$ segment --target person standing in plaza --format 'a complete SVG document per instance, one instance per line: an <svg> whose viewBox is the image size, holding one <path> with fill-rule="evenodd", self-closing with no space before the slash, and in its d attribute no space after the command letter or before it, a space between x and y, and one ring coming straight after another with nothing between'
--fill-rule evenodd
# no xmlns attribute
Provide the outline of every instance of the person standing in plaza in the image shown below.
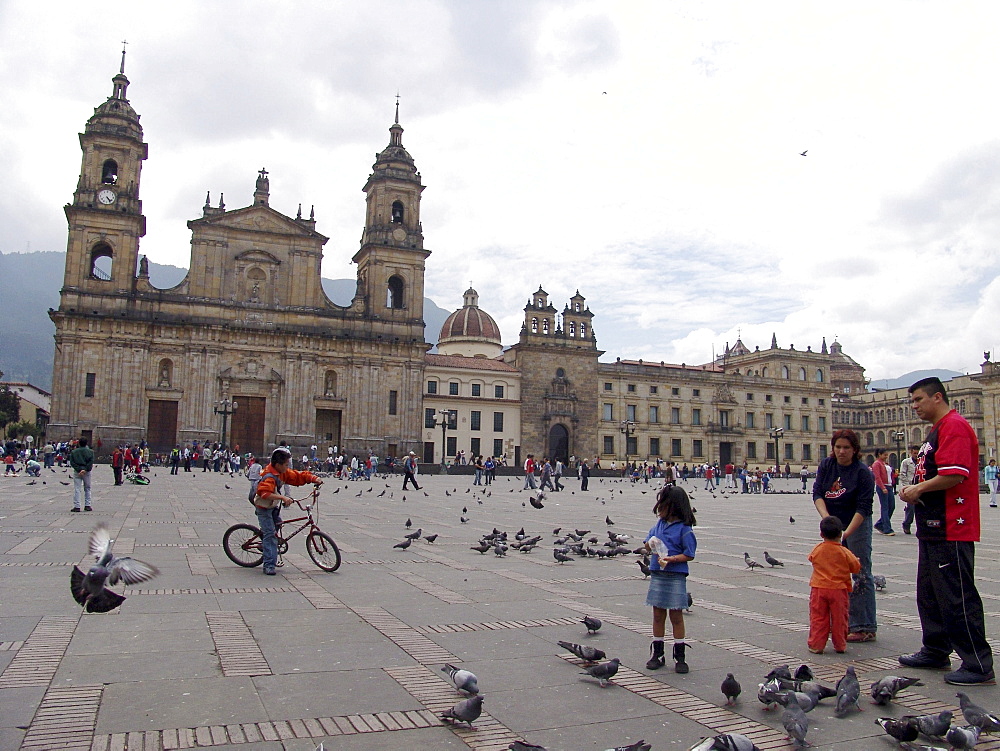
<svg viewBox="0 0 1000 751"><path fill-rule="evenodd" d="M871 468L874 477L875 487L880 506L880 519L874 525L874 529L886 536L894 536L891 526L891 517L895 507L895 501L891 478L892 470L888 463L888 449L877 448L875 451L876 459Z"/></svg>
<svg viewBox="0 0 1000 751"><path fill-rule="evenodd" d="M115 486L119 486L123 485L123 477L124 453L121 445L117 445L112 454L112 466L114 477L114 482Z"/></svg>
<svg viewBox="0 0 1000 751"><path fill-rule="evenodd" d="M406 491L408 483L412 483L414 489L421 490L415 479L418 471L418 466L415 453L411 450L403 463L404 475L404 479L402 489Z"/></svg>
<svg viewBox="0 0 1000 751"><path fill-rule="evenodd" d="M547 487L553 492L555 492L555 487L552 481L552 466L548 457L544 457L541 472L541 479L539 487L543 491Z"/></svg>
<svg viewBox="0 0 1000 751"><path fill-rule="evenodd" d="M876 642L877 622L875 592L872 574L872 522L874 487L874 478L871 471L861 460L860 440L852 429L842 429L834 432L831 441L833 452L820 462L813 488L814 504L821 518L836 515L844 528L843 543L861 562L861 571L856 576L849 603L849 625L848 642Z"/></svg>
<svg viewBox="0 0 1000 751"><path fill-rule="evenodd" d="M556 492L563 490L564 486L561 484L561 480L564 470L564 465L560 458L556 458L553 474L554 483Z"/></svg>
<svg viewBox="0 0 1000 751"><path fill-rule="evenodd" d="M897 484L897 488L901 492L902 488L911 485L915 480L916 459L918 454L919 447L915 445L911 445L908 450L909 454L901 463ZM904 518L902 523L902 527L904 534L911 535L911 528L914 518L914 504L904 504Z"/></svg>
<svg viewBox="0 0 1000 751"><path fill-rule="evenodd" d="M529 489L534 490L536 487L534 474L535 470L535 464L533 454L528 454L524 464L525 481L523 489Z"/></svg>
<svg viewBox="0 0 1000 751"><path fill-rule="evenodd" d="M687 493L676 485L660 489L652 512L659 518L646 537L645 546L650 554L650 579L646 602L653 612L651 655L646 665L647 670L657 670L665 664L664 646L665 628L668 615L672 628L675 672L684 674L690 671L686 659L686 634L683 611L688 605L686 582L689 571L688 562L695 559L697 543L693 530L696 522Z"/></svg>
<svg viewBox="0 0 1000 751"><path fill-rule="evenodd" d="M984 479L991 492L990 503L990 507L997 508L998 469L996 459L991 458L984 469Z"/></svg>
<svg viewBox="0 0 1000 751"><path fill-rule="evenodd" d="M170 474L175 475L179 473L180 456L181 452L179 444L170 451Z"/></svg>
<svg viewBox="0 0 1000 751"><path fill-rule="evenodd" d="M579 472L581 483L581 491L588 491L589 480L591 471L587 460L585 459L580 463Z"/></svg>
<svg viewBox="0 0 1000 751"><path fill-rule="evenodd" d="M842 544L843 525L836 516L829 516L822 518L819 527L823 541L814 547L807 557L813 567L809 607L810 628L807 647L811 653L822 654L828 639L832 640L835 651L842 654L846 651L848 628L849 594L852 589L851 575L860 573L861 566L859 559Z"/></svg>
<svg viewBox="0 0 1000 751"><path fill-rule="evenodd" d="M922 628L922 647L917 653L899 657L900 664L914 668L951 668L950 655L954 650L962 660L960 668L943 676L946 682L955 685L995 685L992 651L986 637L983 605L974 580L975 544L980 539L978 437L964 417L950 407L943 384L936 378L924 378L908 388L913 408L920 419L930 423L932 428L918 454L914 484L901 489L901 500L914 505L918 548L916 583L917 606Z"/></svg>
<svg viewBox="0 0 1000 751"><path fill-rule="evenodd" d="M91 475L94 463L94 452L88 447L88 438L82 437L79 441L77 447L70 453L69 458L74 485L74 506L70 511L81 512L81 505L84 511L92 511Z"/></svg>

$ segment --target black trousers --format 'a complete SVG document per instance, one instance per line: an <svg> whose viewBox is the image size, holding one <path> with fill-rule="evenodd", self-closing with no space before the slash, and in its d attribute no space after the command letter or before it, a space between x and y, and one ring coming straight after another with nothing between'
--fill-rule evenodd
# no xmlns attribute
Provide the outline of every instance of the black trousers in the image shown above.
<svg viewBox="0 0 1000 751"><path fill-rule="evenodd" d="M407 483L412 483L413 487L418 490L420 489L418 485L412 472L404 470L404 479L402 488L403 490L407 489Z"/></svg>
<svg viewBox="0 0 1000 751"><path fill-rule="evenodd" d="M975 543L918 539L917 604L922 627L924 651L934 656L948 656L954 650L962 660L963 667L981 673L989 673L993 668L992 651L986 639L983 604L974 582L974 569Z"/></svg>

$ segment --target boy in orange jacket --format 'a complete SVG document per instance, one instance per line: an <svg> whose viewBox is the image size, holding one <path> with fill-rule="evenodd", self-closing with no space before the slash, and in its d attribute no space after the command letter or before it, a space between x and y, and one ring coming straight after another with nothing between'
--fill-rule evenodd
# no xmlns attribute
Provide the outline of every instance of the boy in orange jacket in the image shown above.
<svg viewBox="0 0 1000 751"><path fill-rule="evenodd" d="M852 589L851 574L858 574L861 569L860 561L841 541L843 526L838 517L828 516L820 521L820 531L823 541L812 550L807 559L813 564L813 573L810 580L811 591L809 608L810 626L808 648L811 653L822 654L829 636L837 653L845 653L847 644L849 605L849 594Z"/></svg>
<svg viewBox="0 0 1000 751"><path fill-rule="evenodd" d="M301 486L311 482L318 487L324 483L320 478L308 471L297 471L290 469L291 452L283 447L278 447L272 454L269 465L265 468L257 485L254 503L260 528L262 532L263 568L265 575L274 576L277 562L277 544L275 536L277 526L281 523L280 510L282 506L287 507L293 502L292 498L281 493L285 485Z"/></svg>

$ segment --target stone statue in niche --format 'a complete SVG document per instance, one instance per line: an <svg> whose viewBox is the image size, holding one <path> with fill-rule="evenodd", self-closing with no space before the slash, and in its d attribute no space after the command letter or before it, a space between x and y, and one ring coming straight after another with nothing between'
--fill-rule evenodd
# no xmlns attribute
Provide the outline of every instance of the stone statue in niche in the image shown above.
<svg viewBox="0 0 1000 751"><path fill-rule="evenodd" d="M171 385L171 377L170 366L168 362L162 362L160 370L158 384L159 387L165 387L169 388Z"/></svg>
<svg viewBox="0 0 1000 751"><path fill-rule="evenodd" d="M334 371L328 371L325 376L324 391L324 396L334 396L336 388L336 377Z"/></svg>
<svg viewBox="0 0 1000 751"><path fill-rule="evenodd" d="M251 302L259 302L259 283L255 282L253 285L251 292L250 299Z"/></svg>

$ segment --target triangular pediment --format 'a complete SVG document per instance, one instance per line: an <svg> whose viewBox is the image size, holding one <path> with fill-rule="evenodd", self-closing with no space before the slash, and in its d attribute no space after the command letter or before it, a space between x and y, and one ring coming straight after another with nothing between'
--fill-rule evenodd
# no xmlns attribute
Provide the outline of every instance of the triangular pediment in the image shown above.
<svg viewBox="0 0 1000 751"><path fill-rule="evenodd" d="M297 221L267 206L255 205L214 215L207 216L187 222L190 228L213 226L252 232L262 232L273 234L318 238L324 242L329 239Z"/></svg>

